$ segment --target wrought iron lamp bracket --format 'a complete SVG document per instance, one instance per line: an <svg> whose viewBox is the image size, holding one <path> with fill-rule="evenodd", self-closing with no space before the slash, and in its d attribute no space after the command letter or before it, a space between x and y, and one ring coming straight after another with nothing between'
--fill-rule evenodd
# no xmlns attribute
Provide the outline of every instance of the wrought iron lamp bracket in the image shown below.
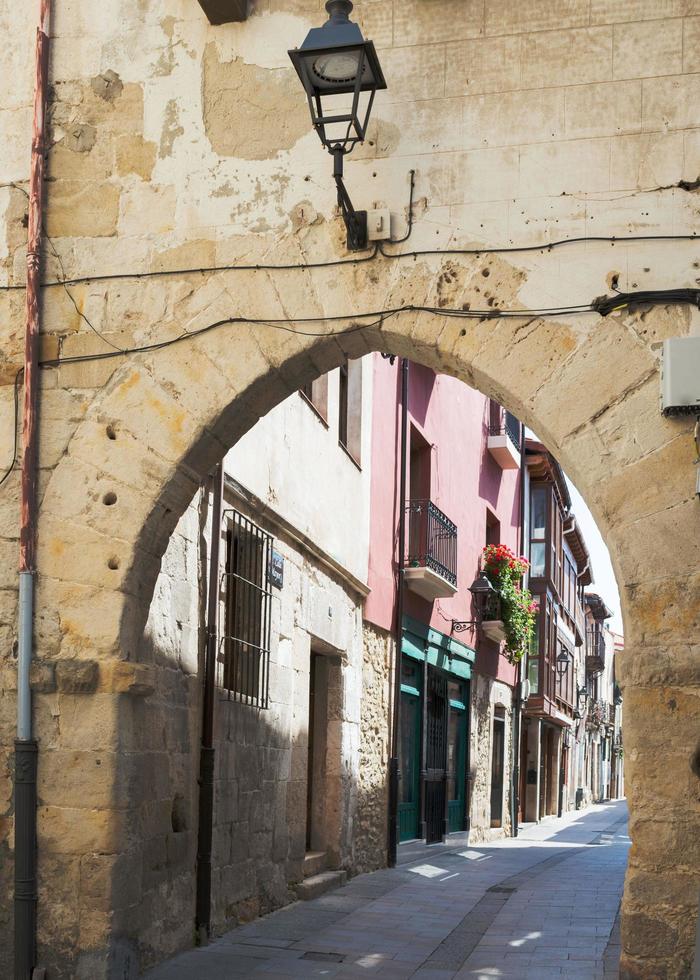
<svg viewBox="0 0 700 980"><path fill-rule="evenodd" d="M343 163L346 150L340 146L334 146L331 150L334 162L334 177L337 188L337 199L347 231L347 246L350 251L357 251L366 249L368 240L367 219L367 211L356 211L353 205L343 180Z"/></svg>
<svg viewBox="0 0 700 980"><path fill-rule="evenodd" d="M469 627L475 627L479 625L479 620L462 621L454 620L453 618L451 626L451 631L457 633L466 631Z"/></svg>

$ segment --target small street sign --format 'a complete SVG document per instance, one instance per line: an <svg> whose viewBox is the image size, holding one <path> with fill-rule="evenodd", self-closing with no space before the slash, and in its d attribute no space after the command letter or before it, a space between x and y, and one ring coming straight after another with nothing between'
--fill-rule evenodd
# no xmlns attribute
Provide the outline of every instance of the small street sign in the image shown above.
<svg viewBox="0 0 700 980"><path fill-rule="evenodd" d="M269 584L279 589L283 589L284 571L284 557L277 551L273 549L271 553L268 569L268 580Z"/></svg>

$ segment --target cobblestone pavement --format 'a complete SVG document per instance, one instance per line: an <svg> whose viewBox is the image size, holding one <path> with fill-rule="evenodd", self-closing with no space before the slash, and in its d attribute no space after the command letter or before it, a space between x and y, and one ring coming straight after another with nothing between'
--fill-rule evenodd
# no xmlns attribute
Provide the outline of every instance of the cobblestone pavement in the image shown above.
<svg viewBox="0 0 700 980"><path fill-rule="evenodd" d="M620 941L618 915L629 842L626 832L626 803L618 801L522 828L518 838L469 847L462 840L431 848L412 848L401 856L409 863L353 879L345 887L309 902L297 903L234 930L204 948L189 951L148 972L148 980L231 980L250 977L259 980L286 980L312 977L395 980L432 980L512 978L522 980L617 978Z"/></svg>

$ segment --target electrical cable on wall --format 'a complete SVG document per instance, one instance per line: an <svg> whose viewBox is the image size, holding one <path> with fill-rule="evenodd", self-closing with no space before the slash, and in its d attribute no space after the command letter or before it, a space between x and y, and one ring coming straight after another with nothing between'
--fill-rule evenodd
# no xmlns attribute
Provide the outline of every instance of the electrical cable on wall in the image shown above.
<svg viewBox="0 0 700 980"><path fill-rule="evenodd" d="M19 412L19 385L24 369L20 368L15 375L14 386L14 404L13 427L13 451L11 463L0 478L0 487L4 484L14 470L16 466L18 458L19 438L18 434Z"/></svg>
<svg viewBox="0 0 700 980"><path fill-rule="evenodd" d="M543 253L578 244L605 243L613 245L626 243L700 241L700 235L690 234L686 235L645 235L577 237L529 245L435 249L425 249L395 253L387 252L380 241L367 255L358 258L331 260L319 262L274 264L264 263L190 267L167 270L157 270L76 276L66 279L49 280L41 284L43 288L48 288L131 279L163 278L182 275L269 271L303 271L361 265L373 261L380 255L384 258L393 260L410 259L431 256L459 256L486 257L490 255L509 254ZM8 291L25 289L24 284L0 285L0 290ZM393 242L389 241L385 244L395 244L407 240L405 236Z"/></svg>
<svg viewBox="0 0 700 980"><path fill-rule="evenodd" d="M407 226L407 232L400 238L376 243L367 254L359 257L300 263L259 263L204 266L136 272L112 273L67 277L61 259L49 238L52 250L61 268L62 277L42 283L43 288L63 287L98 282L105 282L130 279L162 278L180 275L268 271L301 271L361 265L375 260L381 255L384 259L398 260L433 256L469 256L476 257L505 254L524 254L538 252L547 252L567 246L594 243L620 244L644 242L658 242L700 241L700 236L693 234L608 236L581 236L534 244L496 247L483 247L428 249L399 252L386 251L385 245L398 245L407 241L412 235L414 224L414 206L415 170L411 170ZM0 285L0 290L8 291L25 289L24 284ZM26 194L25 188L12 184L19 190Z"/></svg>
<svg viewBox="0 0 700 980"><path fill-rule="evenodd" d="M478 310L410 304L404 306L358 314L342 314L331 316L292 317L272 319L239 316L224 318L193 331L180 334L166 340L130 348L116 348L90 324L95 333L113 349L91 354L52 358L41 361L40 366L44 368L58 367L63 364L83 363L140 353L154 352L197 337L226 325L264 326L302 336L320 338L348 335L382 326L388 319L407 313L423 313L434 316L469 320L536 319L596 312L605 317L611 311L638 304L689 303L700 307L700 289L678 289L619 294L612 297L600 297L587 304L534 309L512 310L497 309ZM291 324L300 323L305 324L343 322L353 322L371 317L370 322L335 331L318 331L297 329ZM15 377L15 403L14 416L15 446L11 464L0 480L0 486L6 481L16 465L17 451L18 397L19 380L22 374L21 369Z"/></svg>

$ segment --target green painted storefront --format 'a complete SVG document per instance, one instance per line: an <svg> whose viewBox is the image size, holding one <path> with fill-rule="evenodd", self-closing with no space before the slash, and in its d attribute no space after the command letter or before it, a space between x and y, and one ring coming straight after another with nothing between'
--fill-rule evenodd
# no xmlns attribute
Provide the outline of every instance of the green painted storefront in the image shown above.
<svg viewBox="0 0 700 980"><path fill-rule="evenodd" d="M399 809L399 828L401 841L424 837L433 840L467 828L467 792L470 686L471 674L476 652L465 644L410 617L404 617L402 647L400 758L401 781Z"/></svg>

